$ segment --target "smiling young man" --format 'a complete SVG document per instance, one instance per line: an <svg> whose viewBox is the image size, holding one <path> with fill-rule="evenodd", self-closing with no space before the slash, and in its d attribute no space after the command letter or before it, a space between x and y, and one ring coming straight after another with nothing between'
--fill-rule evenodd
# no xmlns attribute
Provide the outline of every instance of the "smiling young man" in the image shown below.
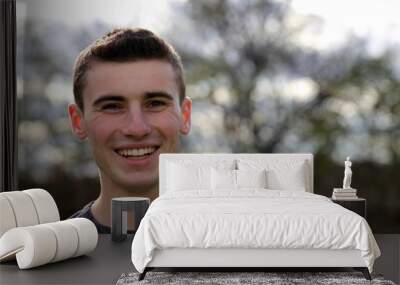
<svg viewBox="0 0 400 285"><path fill-rule="evenodd" d="M110 233L111 201L112 197L140 196L155 199L158 195L158 168L159 154L179 151L179 136L190 133L191 101L186 95L181 60L175 50L166 42L148 30L140 29L117 29L100 38L81 52L76 61L74 69L74 92L75 104L71 104L68 109L73 132L81 140L88 140L98 167L101 187L99 197L71 217L85 217L91 219L97 226L99 233Z"/></svg>

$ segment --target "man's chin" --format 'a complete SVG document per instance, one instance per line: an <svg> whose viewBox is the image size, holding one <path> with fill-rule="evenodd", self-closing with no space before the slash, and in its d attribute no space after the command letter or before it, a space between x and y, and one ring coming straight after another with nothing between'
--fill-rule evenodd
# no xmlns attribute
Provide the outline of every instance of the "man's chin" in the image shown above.
<svg viewBox="0 0 400 285"><path fill-rule="evenodd" d="M150 199L151 201L158 197L159 195L158 183L155 185L140 185L133 187L128 187L127 190L127 195L130 197L136 197L134 196L141 197L145 197Z"/></svg>
<svg viewBox="0 0 400 285"><path fill-rule="evenodd" d="M147 193L151 192L156 191L158 192L158 188L159 184L158 183L158 178L156 181L152 180L153 181L139 181L137 180L133 182L123 183L125 184L124 187L129 193Z"/></svg>

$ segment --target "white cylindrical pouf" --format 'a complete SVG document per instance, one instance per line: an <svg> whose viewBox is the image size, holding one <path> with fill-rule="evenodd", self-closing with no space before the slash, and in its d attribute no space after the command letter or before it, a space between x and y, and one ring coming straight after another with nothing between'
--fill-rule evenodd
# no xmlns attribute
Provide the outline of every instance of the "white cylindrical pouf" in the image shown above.
<svg viewBox="0 0 400 285"><path fill-rule="evenodd" d="M56 236L57 245L56 254L51 262L55 262L73 257L78 247L78 234L75 229L71 224L66 221L57 222L49 223L40 226L46 227L52 230Z"/></svg>
<svg viewBox="0 0 400 285"><path fill-rule="evenodd" d="M10 229L14 228L17 226L15 216L12 208L10 203L7 198L2 195L2 193L0 193L0 237L7 231Z"/></svg>
<svg viewBox="0 0 400 285"><path fill-rule="evenodd" d="M57 206L52 196L46 191L42 189L30 189L22 191L27 194L31 197L33 202L36 209L37 215L38 213L39 224L49 223L59 221L60 218Z"/></svg>
<svg viewBox="0 0 400 285"><path fill-rule="evenodd" d="M16 254L17 263L20 269L26 269L42 265L50 262L55 257L57 245L55 233L50 229L41 225L37 225L35 226L13 228L5 233L0 240L0 258L12 254Z"/></svg>
<svg viewBox="0 0 400 285"><path fill-rule="evenodd" d="M26 269L39 266L48 263L55 262L85 254L91 251L96 247L98 239L98 235L96 227L90 220L83 218L77 218L69 220L56 222L26 227L19 227L8 230L0 239L0 261L5 261L13 259L16 257L18 265L20 269Z"/></svg>
<svg viewBox="0 0 400 285"><path fill-rule="evenodd" d="M17 227L22 227L35 225L39 223L38 215L35 207L32 200L29 195L21 191L11 191L9 192L2 192L1 195L8 199L13 210L15 217Z"/></svg>
<svg viewBox="0 0 400 285"><path fill-rule="evenodd" d="M85 218L75 218L64 221L73 225L76 230L78 234L78 248L74 256L74 257L85 254L95 249L98 239L98 233L96 227L93 222Z"/></svg>

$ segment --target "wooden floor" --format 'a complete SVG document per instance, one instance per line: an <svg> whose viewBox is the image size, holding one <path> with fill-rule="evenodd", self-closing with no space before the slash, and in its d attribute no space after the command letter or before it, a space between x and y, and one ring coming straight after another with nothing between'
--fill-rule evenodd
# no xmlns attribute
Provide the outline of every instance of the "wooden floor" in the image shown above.
<svg viewBox="0 0 400 285"><path fill-rule="evenodd" d="M383 274L385 278L392 281L397 284L400 284L400 234L374 234L375 237L381 251L381 256L376 261L374 267L374 273L378 273Z"/></svg>

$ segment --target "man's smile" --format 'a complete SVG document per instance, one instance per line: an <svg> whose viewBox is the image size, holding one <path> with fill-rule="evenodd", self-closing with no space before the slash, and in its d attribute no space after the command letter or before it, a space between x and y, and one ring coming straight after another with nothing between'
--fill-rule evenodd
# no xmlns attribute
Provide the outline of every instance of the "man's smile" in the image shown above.
<svg viewBox="0 0 400 285"><path fill-rule="evenodd" d="M143 158L149 156L150 156L156 152L160 147L161 146L146 146L142 147L127 147L116 149L115 152L119 155L125 158Z"/></svg>

